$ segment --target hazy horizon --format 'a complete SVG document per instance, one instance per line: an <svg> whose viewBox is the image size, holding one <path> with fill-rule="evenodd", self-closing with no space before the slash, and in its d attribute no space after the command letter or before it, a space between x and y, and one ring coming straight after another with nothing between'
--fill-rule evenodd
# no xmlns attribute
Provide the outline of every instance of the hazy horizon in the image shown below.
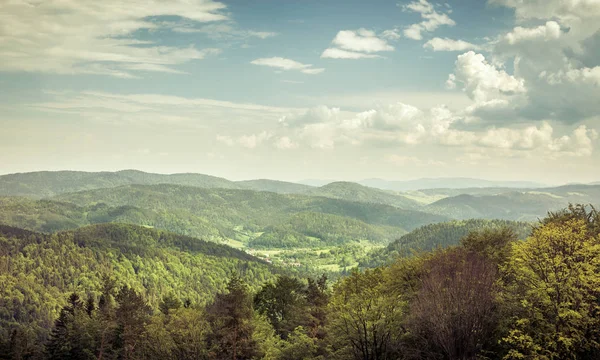
<svg viewBox="0 0 600 360"><path fill-rule="evenodd" d="M599 182L600 72L600 4L592 1L569 2L568 6L561 0L523 2L510 0L468 1L310 1L299 4L270 0L257 3L205 0L158 2L151 7L141 2L106 1L93 3L49 0L32 6L22 1L0 3L0 174L46 170L111 171L130 168L157 173L204 173L235 180L264 178L295 182L305 179L335 179L353 181L371 178L406 180L433 177L465 177L504 181L531 181L551 184Z"/></svg>
<svg viewBox="0 0 600 360"><path fill-rule="evenodd" d="M262 180L267 180L287 182L308 185L317 187L336 182L352 182L375 188L383 188L369 182L380 181L390 183L408 183L420 181L442 181L446 180L467 182L472 181L496 183L519 184L530 184L530 187L550 187L574 184L585 184L598 183L599 181L582 182L572 181L564 183L556 183L515 179L490 179L478 177L468 177L464 176L456 177L447 177L443 176L437 177L430 177L408 178L401 179L395 178L367 177L350 179L342 178L311 178L289 179L259 177L255 178L232 178L209 173L197 172L176 172L168 173L149 171L131 168L114 170L98 170L90 171L69 169L53 170L42 170L8 173L0 173L0 176L45 172L74 172L97 173L113 173L129 171L137 171L151 174L166 175L179 175L183 174L200 175L206 175L225 179L236 182ZM505 187L521 187L515 185Z"/></svg>

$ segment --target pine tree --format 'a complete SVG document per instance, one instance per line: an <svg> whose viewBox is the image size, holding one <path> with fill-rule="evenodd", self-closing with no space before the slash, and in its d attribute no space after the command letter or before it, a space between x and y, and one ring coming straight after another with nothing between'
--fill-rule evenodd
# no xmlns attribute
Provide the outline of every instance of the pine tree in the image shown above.
<svg viewBox="0 0 600 360"><path fill-rule="evenodd" d="M151 313L151 309L146 303L144 299L134 290L124 286L119 292L116 299L118 304L116 311L117 337L116 345L120 352L120 358L125 359L135 359L139 358L136 346L142 338L145 326L149 321L149 317Z"/></svg>
<svg viewBox="0 0 600 360"><path fill-rule="evenodd" d="M213 359L228 359L235 360L250 359L257 354L258 347L253 338L254 325L253 320L254 311L251 297L246 286L238 276L234 275L230 280L227 286L227 293L222 293L217 295L214 302L207 307L207 318L211 328L207 338L209 349L209 357Z"/></svg>

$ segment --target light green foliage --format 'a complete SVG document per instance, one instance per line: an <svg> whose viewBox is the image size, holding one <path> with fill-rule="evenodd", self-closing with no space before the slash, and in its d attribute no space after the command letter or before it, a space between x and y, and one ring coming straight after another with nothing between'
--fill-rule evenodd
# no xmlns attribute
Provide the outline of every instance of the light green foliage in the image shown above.
<svg viewBox="0 0 600 360"><path fill-rule="evenodd" d="M328 330L334 351L339 356L350 356L355 359L392 359L396 350L394 346L398 341L401 332L399 326L402 313L403 301L395 294L389 292L385 279L384 272L380 269L368 270L363 273L354 272L348 277L343 279L334 286L333 293L329 304L330 316Z"/></svg>
<svg viewBox="0 0 600 360"><path fill-rule="evenodd" d="M507 280L504 300L514 313L507 335L504 340L509 349L506 359L515 359L535 357L541 359L564 359L577 358L591 354L600 354L599 332L600 322L599 314L600 276L600 238L589 233L585 221L573 218L564 221L548 222L537 228L526 242L513 243L513 255L504 269Z"/></svg>

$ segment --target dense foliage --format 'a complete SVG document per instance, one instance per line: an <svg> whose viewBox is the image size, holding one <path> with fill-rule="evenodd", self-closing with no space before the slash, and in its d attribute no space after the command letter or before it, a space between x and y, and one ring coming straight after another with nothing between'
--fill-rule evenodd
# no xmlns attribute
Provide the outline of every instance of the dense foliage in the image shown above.
<svg viewBox="0 0 600 360"><path fill-rule="evenodd" d="M310 212L301 212L293 215L281 224L269 227L258 237L249 242L249 247L265 247L269 248L290 247L305 247L329 245L339 245L355 241L365 240L377 243L382 243L403 233L402 230L394 227L374 226L356 219L334 215Z"/></svg>
<svg viewBox="0 0 600 360"><path fill-rule="evenodd" d="M502 220L469 219L471 220L454 221L432 224L423 226L403 236L389 244L386 248L375 251L364 258L361 262L361 266L366 267L373 267L388 263L394 260L396 257L409 255L416 251L429 251L439 248L445 248L451 246L458 245L461 239L468 235L469 233L477 230L509 228L513 230L519 239L525 239L531 231L533 224L531 223Z"/></svg>
<svg viewBox="0 0 600 360"><path fill-rule="evenodd" d="M297 360L473 359L597 359L600 355L600 217L595 209L572 205L568 210L552 213L533 227L527 240L521 240L512 223L471 229L457 245L399 258L388 266L352 273L329 286L325 277L304 280L285 275L273 276L267 267L244 254L213 244L130 225L101 225L72 232L44 235L14 228L3 228L0 251L2 287L2 340L0 353L6 359L266 359ZM174 272L178 265L163 259L181 259L184 255L203 260ZM223 269L218 285L202 282L216 268ZM204 272L203 277L193 277L195 271Z"/></svg>
<svg viewBox="0 0 600 360"><path fill-rule="evenodd" d="M287 239L275 246L282 247L303 246L315 241L324 244L339 244L363 239L375 242L387 242L421 225L447 220L445 217L383 205L297 195L284 195L273 193L242 190L208 189L170 185L157 185L149 186L136 185L107 189L101 189L63 195L53 200L34 200L16 197L0 197L0 223L45 232L51 232L76 228L84 225L109 222L120 222L161 228L181 234L216 241L233 239L245 242L266 233L254 246L270 246L275 243L268 233L276 232L279 239Z"/></svg>
<svg viewBox="0 0 600 360"><path fill-rule="evenodd" d="M199 304L208 302L215 293L224 289L227 278L233 273L240 274L253 288L274 276L273 271L268 265L245 253L229 247L152 229L122 224L104 224L48 235L7 227L0 227L0 325L1 329L0 338L8 339L13 331L29 334L30 341L42 343L53 321L59 314L68 293L75 292L98 299L104 290L106 279L114 281L113 287L126 286L136 291L150 305L155 308L165 294L174 294L177 298Z"/></svg>

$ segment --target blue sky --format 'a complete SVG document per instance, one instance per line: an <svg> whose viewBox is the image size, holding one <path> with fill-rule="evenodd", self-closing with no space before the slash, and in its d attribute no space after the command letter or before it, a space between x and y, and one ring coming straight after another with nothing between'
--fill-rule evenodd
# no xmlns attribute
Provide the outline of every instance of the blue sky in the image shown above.
<svg viewBox="0 0 600 360"><path fill-rule="evenodd" d="M308 178L360 179L367 178L409 179L424 176L470 176L497 179L521 179L551 183L600 180L600 168L597 153L600 106L600 0L381 1L156 1L151 7L145 1L14 1L0 3L0 173L58 169L111 170L130 168L167 173L200 172L238 179L267 177L288 180Z"/></svg>

